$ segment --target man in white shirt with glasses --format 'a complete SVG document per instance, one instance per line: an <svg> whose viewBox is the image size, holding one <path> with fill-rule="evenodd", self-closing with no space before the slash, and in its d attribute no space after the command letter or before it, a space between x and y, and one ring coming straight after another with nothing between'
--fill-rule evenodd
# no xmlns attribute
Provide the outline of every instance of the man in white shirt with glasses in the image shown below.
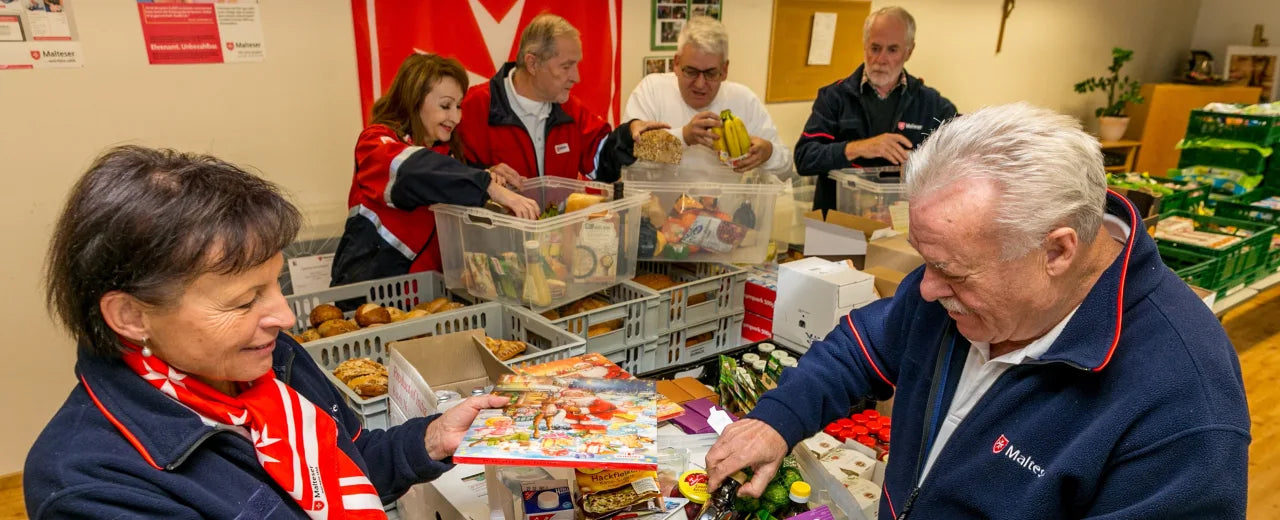
<svg viewBox="0 0 1280 520"><path fill-rule="evenodd" d="M624 111L624 119L638 118L642 120L664 122L671 125L671 131L687 145L681 164L712 167L719 164L718 153L713 147L717 137L713 129L722 126L720 111L728 109L745 124L751 143L747 156L735 164L735 171L742 172L757 169L785 178L791 175L793 161L790 148L780 141L776 127L758 96L744 85L726 80L729 66L728 53L728 34L723 24L713 18L698 15L687 22L679 35L673 73L647 75L631 94Z"/></svg>

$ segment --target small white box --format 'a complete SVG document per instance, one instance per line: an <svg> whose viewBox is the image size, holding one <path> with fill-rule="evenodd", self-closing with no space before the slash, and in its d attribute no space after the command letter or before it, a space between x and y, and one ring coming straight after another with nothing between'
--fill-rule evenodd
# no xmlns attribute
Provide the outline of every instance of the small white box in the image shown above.
<svg viewBox="0 0 1280 520"><path fill-rule="evenodd" d="M838 440L830 435L820 431L819 433L809 438L802 441L802 444L813 453L816 457L820 458L825 456L832 451L841 447L842 443Z"/></svg>
<svg viewBox="0 0 1280 520"><path fill-rule="evenodd" d="M526 482L521 485L522 496L520 500L523 508L523 519L528 520L575 520L575 510L568 482L563 480L543 480L545 481Z"/></svg>
<svg viewBox="0 0 1280 520"><path fill-rule="evenodd" d="M838 448L819 459L829 473L842 480L851 476L867 479L872 479L875 473L876 461L860 452L842 448Z"/></svg>
<svg viewBox="0 0 1280 520"><path fill-rule="evenodd" d="M842 483L852 496L861 508L866 518L878 518L878 509L880 501L880 487L876 484L866 479L855 477L850 477L842 480Z"/></svg>
<svg viewBox="0 0 1280 520"><path fill-rule="evenodd" d="M873 276L855 269L843 262L833 262L818 258L806 258L779 265L778 297L775 307L774 334L805 346L826 336L848 312L876 300Z"/></svg>

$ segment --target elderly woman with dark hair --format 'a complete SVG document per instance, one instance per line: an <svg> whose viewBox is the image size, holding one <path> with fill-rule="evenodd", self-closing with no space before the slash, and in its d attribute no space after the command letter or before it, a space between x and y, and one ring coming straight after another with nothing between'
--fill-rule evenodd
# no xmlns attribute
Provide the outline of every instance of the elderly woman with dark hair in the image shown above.
<svg viewBox="0 0 1280 520"><path fill-rule="evenodd" d="M303 349L282 331L296 322L276 282L282 263L281 249L293 240L300 226L300 215L273 184L215 158L125 145L100 156L74 188L55 230L47 264L47 302L78 342L77 385L29 452L24 473L25 500L30 518L386 518L382 508L416 483L432 480L450 467L449 457L479 410L506 402L495 395L473 398L442 415L417 419L386 430L362 430L358 418Z"/></svg>

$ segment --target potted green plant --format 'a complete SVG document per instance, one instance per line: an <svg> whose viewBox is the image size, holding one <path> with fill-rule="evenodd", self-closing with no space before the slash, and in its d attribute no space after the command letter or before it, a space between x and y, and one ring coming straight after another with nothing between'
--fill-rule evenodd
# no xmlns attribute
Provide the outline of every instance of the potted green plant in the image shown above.
<svg viewBox="0 0 1280 520"><path fill-rule="evenodd" d="M1125 133L1129 120L1125 110L1128 103L1141 104L1144 100L1140 93L1140 83L1126 75L1121 79L1120 72L1125 63L1133 59L1133 51L1117 47L1112 49L1112 62L1108 69L1110 75L1089 78L1073 85L1076 93L1088 93L1100 90L1107 92L1107 106L1096 108L1095 115L1099 118L1100 138L1104 141L1119 140Z"/></svg>

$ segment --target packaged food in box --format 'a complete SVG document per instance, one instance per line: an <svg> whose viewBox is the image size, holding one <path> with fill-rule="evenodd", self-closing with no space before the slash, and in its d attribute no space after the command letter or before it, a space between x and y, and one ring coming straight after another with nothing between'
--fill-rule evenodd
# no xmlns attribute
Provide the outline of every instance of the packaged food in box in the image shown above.
<svg viewBox="0 0 1280 520"><path fill-rule="evenodd" d="M660 261L754 263L765 262L777 248L771 237L776 203L785 186L771 175L739 174L729 169L696 169L688 166L666 165L654 163L638 163L622 172L627 188L646 191L650 194L642 209L639 255L641 259Z"/></svg>
<svg viewBox="0 0 1280 520"><path fill-rule="evenodd" d="M464 290L476 298L500 301L541 311L561 306L634 277L640 221L639 208L650 196L641 190L626 188L622 197L615 201L613 185L553 177L541 177L524 181L521 193L545 208L542 219L533 222L489 209L440 204L431 206L436 215L446 285L451 289Z"/></svg>

